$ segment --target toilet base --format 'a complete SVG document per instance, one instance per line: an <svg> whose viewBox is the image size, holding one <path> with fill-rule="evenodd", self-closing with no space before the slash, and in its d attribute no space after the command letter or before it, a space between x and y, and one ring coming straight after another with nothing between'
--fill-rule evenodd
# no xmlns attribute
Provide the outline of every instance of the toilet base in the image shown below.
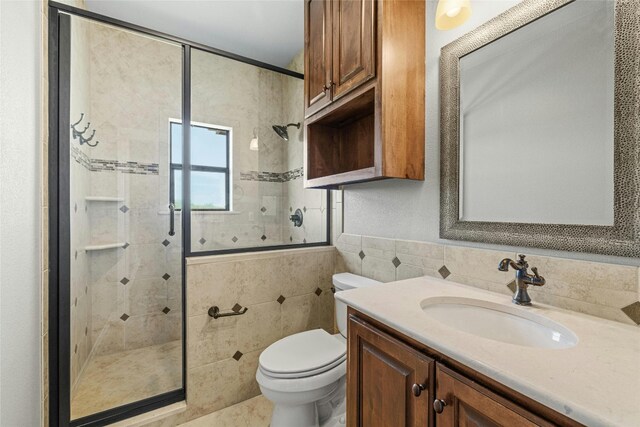
<svg viewBox="0 0 640 427"><path fill-rule="evenodd" d="M325 397L320 400L308 403L291 405L274 402L274 407L270 425L272 427L342 427L346 425L346 377L342 377L333 391Z"/></svg>

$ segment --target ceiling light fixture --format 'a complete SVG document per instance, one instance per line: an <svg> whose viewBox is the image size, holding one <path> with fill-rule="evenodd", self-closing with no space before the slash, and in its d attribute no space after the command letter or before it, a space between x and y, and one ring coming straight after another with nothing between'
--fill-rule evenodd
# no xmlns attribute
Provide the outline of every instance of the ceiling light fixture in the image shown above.
<svg viewBox="0 0 640 427"><path fill-rule="evenodd" d="M468 20L471 15L471 11L470 0L439 0L437 7L435 19L435 25L438 30L449 30L458 27Z"/></svg>

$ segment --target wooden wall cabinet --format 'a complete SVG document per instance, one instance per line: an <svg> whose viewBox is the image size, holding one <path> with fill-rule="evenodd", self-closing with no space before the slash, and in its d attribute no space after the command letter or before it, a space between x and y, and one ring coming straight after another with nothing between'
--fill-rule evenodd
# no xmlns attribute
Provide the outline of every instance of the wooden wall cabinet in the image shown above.
<svg viewBox="0 0 640 427"><path fill-rule="evenodd" d="M424 179L425 111L425 2L421 0L305 0L305 188L334 188L343 184L387 178Z"/></svg>
<svg viewBox="0 0 640 427"><path fill-rule="evenodd" d="M484 427L513 426L523 427L536 426L579 426L580 424L562 414L558 413L435 351L406 337L354 310L349 308L347 388L347 427L418 427L459 427L463 426Z"/></svg>

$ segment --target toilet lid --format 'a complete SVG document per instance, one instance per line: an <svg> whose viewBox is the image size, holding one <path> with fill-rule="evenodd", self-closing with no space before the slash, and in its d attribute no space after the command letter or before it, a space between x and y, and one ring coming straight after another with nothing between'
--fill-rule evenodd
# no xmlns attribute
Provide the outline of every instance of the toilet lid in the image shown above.
<svg viewBox="0 0 640 427"><path fill-rule="evenodd" d="M283 338L270 346L262 352L259 358L259 363L262 370L269 375L279 377L300 377L309 376L303 374L319 374L341 363L346 358L346 346L344 342L337 339L322 329L317 329L296 334Z"/></svg>

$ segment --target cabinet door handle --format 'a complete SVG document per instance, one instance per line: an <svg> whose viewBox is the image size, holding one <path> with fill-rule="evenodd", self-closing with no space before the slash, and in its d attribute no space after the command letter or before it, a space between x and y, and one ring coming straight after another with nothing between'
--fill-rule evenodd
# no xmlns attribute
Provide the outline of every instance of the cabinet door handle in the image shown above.
<svg viewBox="0 0 640 427"><path fill-rule="evenodd" d="M412 388L412 392L414 395L414 396L418 397L421 395L422 391L426 389L426 387L425 385L416 383L417 384L413 384Z"/></svg>
<svg viewBox="0 0 640 427"><path fill-rule="evenodd" d="M331 90L334 85L335 87L335 83L332 81L331 81L327 84L329 85L323 85L323 91L325 92Z"/></svg>
<svg viewBox="0 0 640 427"><path fill-rule="evenodd" d="M443 412L444 408L447 404L446 401L440 399L436 399L435 401L434 399L433 406L434 410L437 414L441 414Z"/></svg>

